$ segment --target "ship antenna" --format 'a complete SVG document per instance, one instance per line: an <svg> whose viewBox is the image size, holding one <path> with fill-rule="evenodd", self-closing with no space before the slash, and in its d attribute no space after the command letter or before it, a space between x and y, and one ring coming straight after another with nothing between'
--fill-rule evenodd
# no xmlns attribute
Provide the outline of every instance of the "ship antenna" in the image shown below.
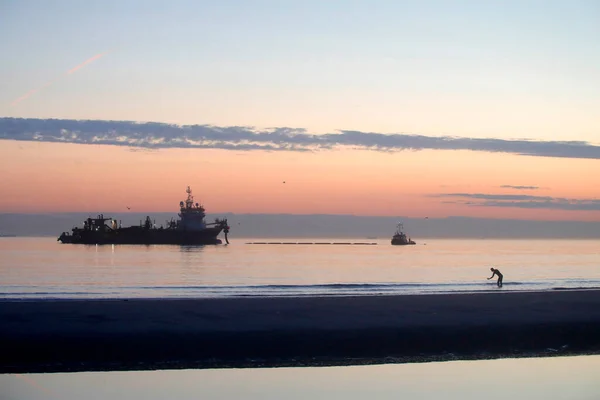
<svg viewBox="0 0 600 400"><path fill-rule="evenodd" d="M191 208L193 205L193 197L191 189L189 185L186 190L186 192L188 195L186 202L186 204L187 208Z"/></svg>

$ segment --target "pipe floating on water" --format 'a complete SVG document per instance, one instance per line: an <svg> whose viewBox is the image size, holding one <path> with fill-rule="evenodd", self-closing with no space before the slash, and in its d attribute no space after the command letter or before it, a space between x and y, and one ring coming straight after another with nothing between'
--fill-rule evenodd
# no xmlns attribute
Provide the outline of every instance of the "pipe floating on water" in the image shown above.
<svg viewBox="0 0 600 400"><path fill-rule="evenodd" d="M257 245L376 245L379 243L367 242L247 242L244 244Z"/></svg>

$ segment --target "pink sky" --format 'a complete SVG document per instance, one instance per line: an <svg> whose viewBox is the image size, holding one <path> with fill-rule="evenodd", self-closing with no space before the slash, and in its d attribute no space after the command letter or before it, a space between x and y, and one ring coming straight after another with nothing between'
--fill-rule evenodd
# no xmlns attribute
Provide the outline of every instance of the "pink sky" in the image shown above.
<svg viewBox="0 0 600 400"><path fill-rule="evenodd" d="M0 148L0 168L4 171L3 194L0 198L0 212L120 212L131 206L132 211L176 212L179 201L184 199L186 186L191 186L197 199L205 205L209 213L232 212L236 213L351 214L358 215L422 217L471 216L475 217L562 220L600 220L600 211L575 211L497 207L477 207L443 202L454 199L434 196L445 193L469 193L530 195L574 199L597 199L600 195L600 184L591 177L600 176L600 162L593 160L533 157L466 151L428 151L388 153L352 150L319 151L313 153L215 150L207 149L172 149L153 151L133 151L125 147L7 141L2 141ZM537 190L501 189L502 185L538 186Z"/></svg>

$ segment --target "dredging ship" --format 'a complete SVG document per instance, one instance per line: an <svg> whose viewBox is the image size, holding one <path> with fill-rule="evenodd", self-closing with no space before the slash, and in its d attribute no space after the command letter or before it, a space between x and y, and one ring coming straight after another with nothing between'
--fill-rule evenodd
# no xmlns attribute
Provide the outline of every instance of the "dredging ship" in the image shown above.
<svg viewBox="0 0 600 400"><path fill-rule="evenodd" d="M407 237L403 230L403 225L404 224L400 223L397 225L397 229L391 240L391 244L394 245L415 245L416 243L409 237Z"/></svg>
<svg viewBox="0 0 600 400"><path fill-rule="evenodd" d="M85 244L132 244L155 245L165 244L172 245L198 245L219 244L223 243L217 236L223 231L226 243L229 243L227 236L230 228L227 223L227 219L216 219L210 223L205 222L205 208L194 200L190 186L186 189L187 199L180 202L179 219L167 221L166 226L157 227L154 221L148 216L137 226L122 227L120 222L101 214L94 218L88 218L84 221L83 228L78 227L72 228L72 233L64 232L56 239L62 243Z"/></svg>

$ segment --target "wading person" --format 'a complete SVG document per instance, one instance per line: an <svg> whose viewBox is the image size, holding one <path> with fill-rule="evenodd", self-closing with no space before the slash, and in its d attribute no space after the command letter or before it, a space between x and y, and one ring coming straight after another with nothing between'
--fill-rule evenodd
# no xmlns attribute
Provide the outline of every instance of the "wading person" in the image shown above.
<svg viewBox="0 0 600 400"><path fill-rule="evenodd" d="M496 274L498 277L497 283L498 287L502 287L503 276L501 272L499 270L492 267L490 269L492 272L492 276L486 279L491 280Z"/></svg>

